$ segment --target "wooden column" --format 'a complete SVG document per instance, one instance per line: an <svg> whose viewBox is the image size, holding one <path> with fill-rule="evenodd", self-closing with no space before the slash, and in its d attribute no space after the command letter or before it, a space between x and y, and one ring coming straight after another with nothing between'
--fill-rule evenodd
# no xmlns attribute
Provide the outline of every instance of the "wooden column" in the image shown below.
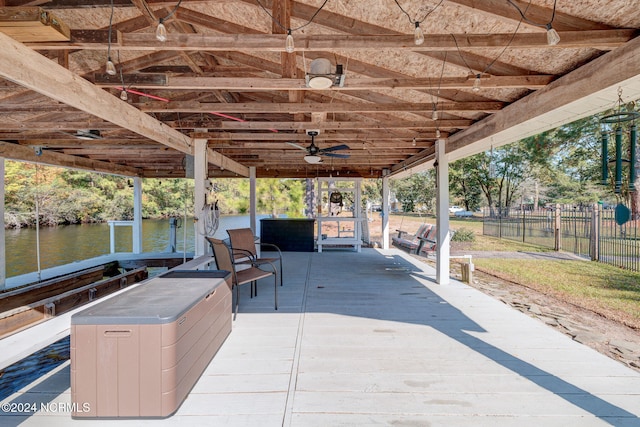
<svg viewBox="0 0 640 427"><path fill-rule="evenodd" d="M436 238L437 242L436 257L436 282L444 285L449 283L450 255L449 210L449 190L448 167L448 157L445 153L446 139L438 139L436 142L436 185L437 189L436 202Z"/></svg>

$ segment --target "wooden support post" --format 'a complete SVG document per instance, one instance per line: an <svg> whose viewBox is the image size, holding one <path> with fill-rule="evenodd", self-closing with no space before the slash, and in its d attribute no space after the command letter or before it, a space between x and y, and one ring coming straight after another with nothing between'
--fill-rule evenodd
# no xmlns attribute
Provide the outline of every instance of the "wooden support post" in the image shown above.
<svg viewBox="0 0 640 427"><path fill-rule="evenodd" d="M449 189L448 166L448 158L445 151L446 139L438 139L436 142L436 184L437 188L436 197L436 231L437 235L436 240L436 282L444 285L449 284L450 280L449 274L450 266L450 261L449 256L450 252L449 213L448 209L449 205Z"/></svg>

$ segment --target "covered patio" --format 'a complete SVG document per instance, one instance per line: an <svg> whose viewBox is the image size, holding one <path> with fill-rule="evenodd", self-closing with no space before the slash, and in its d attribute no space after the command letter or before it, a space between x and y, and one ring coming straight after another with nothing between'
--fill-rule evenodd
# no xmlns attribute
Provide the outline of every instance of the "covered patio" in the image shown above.
<svg viewBox="0 0 640 427"><path fill-rule="evenodd" d="M229 337L175 415L165 420L119 420L118 426L162 425L289 426L392 425L470 426L636 426L640 424L640 374L490 297L455 280L448 286L435 285L435 269L400 251L365 249L360 253L335 250L318 253L285 252L285 284L279 289L280 309L274 312L272 284L263 283L256 298L250 299L248 285L242 288L240 309ZM63 408L26 414L2 413L2 425L113 425L113 420L72 420L65 406L70 403L69 364L65 364L5 401L12 403L44 403L48 408Z"/></svg>
<svg viewBox="0 0 640 427"><path fill-rule="evenodd" d="M438 284L448 282L448 163L612 108L620 97L625 104L640 99L640 16L636 6L625 0L587 0L579 2L513 0L480 2L466 0L346 2L276 0L188 1L45 1L6 0L0 22L0 40L6 48L0 54L1 83L0 158L62 166L133 177L138 194L142 177L195 177L195 214L202 210L207 177L288 178L353 177L383 180L383 210L388 214L389 180L437 166ZM0 285L4 280L5 260L0 252ZM205 253L202 239L196 242L196 256ZM388 230L385 226L382 248L388 248ZM5 238L0 228L0 246Z"/></svg>

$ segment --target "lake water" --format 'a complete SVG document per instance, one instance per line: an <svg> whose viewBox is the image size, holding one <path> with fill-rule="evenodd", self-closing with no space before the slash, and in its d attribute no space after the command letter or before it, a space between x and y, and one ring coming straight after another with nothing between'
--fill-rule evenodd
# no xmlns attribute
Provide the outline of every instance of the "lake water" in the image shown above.
<svg viewBox="0 0 640 427"><path fill-rule="evenodd" d="M86 224L41 228L40 233L40 246L41 268L45 269L110 253L109 226L105 223L99 224ZM37 271L36 229L6 229L6 278ZM163 220L143 220L143 252L166 252L169 245L169 219ZM183 253L186 241L186 252L194 252L194 226L192 220L187 220L185 225L177 229L177 245L176 252ZM249 227L249 216L224 216L220 218L220 225L214 237L227 238L226 229ZM115 227L116 252L132 252L131 227ZM259 235L260 218L265 218L269 215L257 215L257 234Z"/></svg>

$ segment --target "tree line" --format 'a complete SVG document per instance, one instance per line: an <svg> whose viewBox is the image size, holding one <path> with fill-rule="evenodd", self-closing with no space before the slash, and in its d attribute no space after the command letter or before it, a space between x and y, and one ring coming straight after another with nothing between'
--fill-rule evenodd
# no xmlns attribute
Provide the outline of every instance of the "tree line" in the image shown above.
<svg viewBox="0 0 640 427"><path fill-rule="evenodd" d="M451 202L472 211L485 207L494 210L515 207L534 209L550 204L570 204L577 207L601 202L607 205L622 203L630 207L636 218L640 210L640 196L630 184L631 165L629 160L631 149L628 136L623 140L622 155L627 162L622 171L622 187L615 193L614 172L611 166L603 177L602 162L602 125L596 115L557 128L526 139L453 162L449 166L450 196ZM435 171L429 171L413 175L395 186L395 194L405 210L410 211L420 208L430 211L435 210ZM612 165L614 156L610 155L605 161Z"/></svg>
<svg viewBox="0 0 640 427"><path fill-rule="evenodd" d="M133 219L133 183L131 178L6 160L5 165L5 209L4 222L5 228L17 228L36 225L36 216L41 226L49 226ZM174 216L193 215L194 183L192 179L162 179L144 178L142 182L142 218L164 218ZM257 208L259 212L279 215L302 216L304 206L305 182L298 180L259 179L257 183ZM247 213L249 208L249 179L219 179L213 181L213 196L222 212L227 215Z"/></svg>

